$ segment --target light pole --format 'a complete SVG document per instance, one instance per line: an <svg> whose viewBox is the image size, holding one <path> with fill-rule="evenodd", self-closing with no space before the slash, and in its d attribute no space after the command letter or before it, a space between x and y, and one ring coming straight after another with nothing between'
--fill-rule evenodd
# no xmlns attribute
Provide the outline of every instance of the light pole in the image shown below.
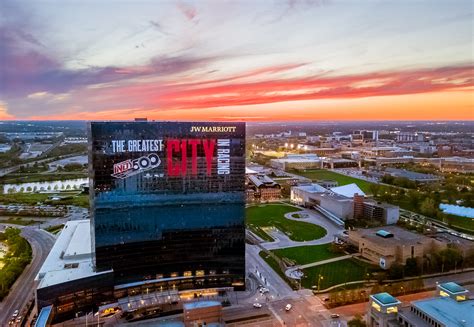
<svg viewBox="0 0 474 327"><path fill-rule="evenodd" d="M320 274L318 274L318 281L317 286L318 292L319 294L320 288L320 281L324 279L324 277Z"/></svg>

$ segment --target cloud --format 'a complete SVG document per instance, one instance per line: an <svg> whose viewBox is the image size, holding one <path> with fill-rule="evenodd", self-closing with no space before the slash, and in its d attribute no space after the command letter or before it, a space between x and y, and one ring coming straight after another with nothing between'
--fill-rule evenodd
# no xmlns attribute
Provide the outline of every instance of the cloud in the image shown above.
<svg viewBox="0 0 474 327"><path fill-rule="evenodd" d="M274 75L297 69L304 69L304 64L291 64L266 67L223 78L207 79L200 81L181 83L177 80L157 83L137 80L130 84L105 86L98 89L92 89L72 95L65 102L70 106L48 106L48 117L72 117L79 112L79 117L95 117L99 119L103 117L133 117L139 115L165 117L180 117L178 111L187 112L191 111L204 112L211 108L218 108L221 115L215 115L211 117L232 117L226 113L226 108L251 108L255 105L270 105L280 103L292 103L292 107L298 108L298 101L363 99L384 96L392 96L451 91L472 91L474 84L472 73L473 66L461 66L399 71L382 72L351 75L329 76L324 75L311 77L291 78ZM261 113L257 112L254 117L261 117ZM242 117L252 117L246 113ZM31 114L38 118L37 112ZM258 77L259 81L253 81Z"/></svg>
<svg viewBox="0 0 474 327"><path fill-rule="evenodd" d="M187 4L183 2L179 2L177 5L181 13L190 21L195 20L193 19L197 16L197 12L196 8L189 4Z"/></svg>
<svg viewBox="0 0 474 327"><path fill-rule="evenodd" d="M13 119L14 117L8 113L6 104L4 102L0 101L0 120L6 120Z"/></svg>

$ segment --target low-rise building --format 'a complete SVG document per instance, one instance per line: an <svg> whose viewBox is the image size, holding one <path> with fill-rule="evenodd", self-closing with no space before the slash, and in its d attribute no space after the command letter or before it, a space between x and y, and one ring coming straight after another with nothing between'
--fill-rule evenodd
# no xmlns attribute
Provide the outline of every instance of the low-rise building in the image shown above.
<svg viewBox="0 0 474 327"><path fill-rule="evenodd" d="M200 302L184 303L183 308L184 323L186 327L197 326L205 326L209 325L216 326L224 326L222 315L222 303L215 301L198 301Z"/></svg>
<svg viewBox="0 0 474 327"><path fill-rule="evenodd" d="M298 169L296 170L303 169L317 169L322 167L322 159L315 154L311 154L299 155L288 154L285 158L273 159L270 160L270 165L274 168L283 170Z"/></svg>
<svg viewBox="0 0 474 327"><path fill-rule="evenodd" d="M437 240L426 236L408 231L396 226L385 226L383 229L377 228L350 230L348 236L349 242L358 247L360 255L385 269L390 268L394 263L405 264L407 259L412 258L420 258L427 253L434 247L441 248L446 247L446 243Z"/></svg>
<svg viewBox="0 0 474 327"><path fill-rule="evenodd" d="M366 318L367 327L461 327L474 326L474 314L473 312L474 300L469 297L469 291L465 288L453 282L438 284L435 297L411 302L408 306L403 305L402 302L387 293L382 293L371 295L369 299L369 306Z"/></svg>
<svg viewBox="0 0 474 327"><path fill-rule="evenodd" d="M295 186L291 188L290 201L295 204L303 206L306 206L311 203L311 198L314 194L321 193L325 193L329 190L318 184L312 184Z"/></svg>
<svg viewBox="0 0 474 327"><path fill-rule="evenodd" d="M384 225L388 225L397 224L399 217L399 207L391 204L380 202L369 199L366 199L364 196L356 195L354 197L354 219L362 219L372 221L377 221Z"/></svg>
<svg viewBox="0 0 474 327"><path fill-rule="evenodd" d="M247 196L248 200L255 201L266 201L279 200L281 197L281 186L269 177L263 174L251 174L246 176L248 180L247 189ZM248 197L250 197L253 195L253 199Z"/></svg>
<svg viewBox="0 0 474 327"><path fill-rule="evenodd" d="M420 183L423 183L436 182L441 180L441 177L436 175L430 174L426 174L407 170L403 169L400 169L388 167L381 173L386 174L387 174L394 177L401 178L405 178L412 181Z"/></svg>

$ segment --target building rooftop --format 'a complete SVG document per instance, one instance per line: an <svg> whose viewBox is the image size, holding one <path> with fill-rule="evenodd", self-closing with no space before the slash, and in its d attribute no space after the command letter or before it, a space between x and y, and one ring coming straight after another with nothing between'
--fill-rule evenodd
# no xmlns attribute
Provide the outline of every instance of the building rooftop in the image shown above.
<svg viewBox="0 0 474 327"><path fill-rule="evenodd" d="M303 185L295 186L294 188L310 193L324 193L328 191L327 189L318 184L313 183L308 185Z"/></svg>
<svg viewBox="0 0 474 327"><path fill-rule="evenodd" d="M93 268L90 227L90 220L78 220L68 221L61 232L54 245L40 269L36 278L39 282L38 288L41 288L63 283L69 281L92 276L98 274L107 273L111 271L96 273Z"/></svg>
<svg viewBox="0 0 474 327"><path fill-rule="evenodd" d="M388 293L385 292L381 293L380 293L373 295L370 296L380 304L384 306L400 304L401 302L397 299Z"/></svg>
<svg viewBox="0 0 474 327"><path fill-rule="evenodd" d="M221 306L221 303L217 301L199 301L195 302L191 302L183 304L183 309L186 310L190 310L198 308L212 307L215 306Z"/></svg>
<svg viewBox="0 0 474 327"><path fill-rule="evenodd" d="M35 323L34 327L45 327L48 325L48 321L51 313L52 311L52 306L50 305L51 306L43 307L41 310Z"/></svg>
<svg viewBox="0 0 474 327"><path fill-rule="evenodd" d="M384 226L384 231L393 234L393 237L386 238L378 236L377 233L381 228L358 229L353 231L349 231L349 235L354 234L359 235L363 238L375 243L379 246L384 247L389 247L401 245L412 245L420 242L429 239L428 237L423 235L414 233L396 226Z"/></svg>
<svg viewBox="0 0 474 327"><path fill-rule="evenodd" d="M334 187L330 189L332 192L345 197L349 198L353 198L354 194L365 196L365 193L361 190L357 184L353 183L351 184L344 185L342 186Z"/></svg>
<svg viewBox="0 0 474 327"><path fill-rule="evenodd" d="M380 236L384 238L387 238L395 236L391 233L384 230L380 230L376 232L376 235Z"/></svg>
<svg viewBox="0 0 474 327"><path fill-rule="evenodd" d="M438 297L425 300L416 301L412 303L412 305L446 326L455 327L461 327L474 326L474 300L468 300L459 302L447 297Z"/></svg>
<svg viewBox="0 0 474 327"><path fill-rule="evenodd" d="M265 186L270 187L275 187L279 185L279 184L269 177L263 174L255 174L253 175L249 175L248 177L251 183L255 185L257 187Z"/></svg>
<svg viewBox="0 0 474 327"><path fill-rule="evenodd" d="M426 174L407 170L403 169L400 169L388 167L384 169L386 174L387 173L393 176L397 177L406 178L410 180L423 182L421 181L433 181L442 179L438 176L431 174Z"/></svg>
<svg viewBox="0 0 474 327"><path fill-rule="evenodd" d="M446 283L440 284L439 287L451 293L452 294L463 294L468 292L469 291L456 283L452 282L448 282Z"/></svg>

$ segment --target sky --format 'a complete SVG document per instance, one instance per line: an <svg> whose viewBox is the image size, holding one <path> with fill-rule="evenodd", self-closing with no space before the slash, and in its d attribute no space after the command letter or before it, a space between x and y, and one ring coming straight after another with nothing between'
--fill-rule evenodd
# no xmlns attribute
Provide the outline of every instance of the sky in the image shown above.
<svg viewBox="0 0 474 327"><path fill-rule="evenodd" d="M0 119L35 119L126 120L141 117L158 120L272 121L353 120L474 120L473 2L452 0L345 1L315 0L266 1L236 0L231 1L73 0L24 1L0 0Z"/></svg>

